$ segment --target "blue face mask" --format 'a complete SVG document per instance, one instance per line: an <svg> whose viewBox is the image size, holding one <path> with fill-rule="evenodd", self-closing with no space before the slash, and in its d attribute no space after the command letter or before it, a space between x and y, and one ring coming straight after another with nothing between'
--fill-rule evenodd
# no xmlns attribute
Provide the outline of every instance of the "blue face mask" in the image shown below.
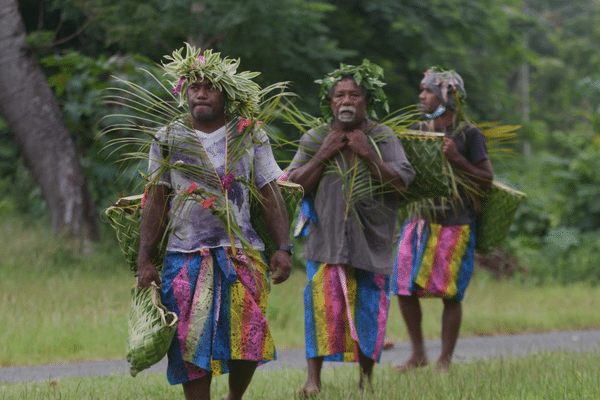
<svg viewBox="0 0 600 400"><path fill-rule="evenodd" d="M436 110L432 113L430 114L426 113L424 114L426 118L431 119L432 119L436 118L440 116L446 111L446 107L444 105L440 104Z"/></svg>

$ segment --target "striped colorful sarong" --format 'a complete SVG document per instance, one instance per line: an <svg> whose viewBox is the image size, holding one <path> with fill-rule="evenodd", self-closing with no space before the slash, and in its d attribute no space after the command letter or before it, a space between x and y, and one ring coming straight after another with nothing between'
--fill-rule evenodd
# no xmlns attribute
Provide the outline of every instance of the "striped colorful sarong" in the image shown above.
<svg viewBox="0 0 600 400"><path fill-rule="evenodd" d="M192 253L167 252L162 275L162 300L166 307L177 314L179 318L178 328L168 353L167 378L171 384L179 384L202 377L209 373L215 376L228 372L227 360L249 360L265 362L276 358L274 343L265 318L269 291L267 267L263 260L250 256L239 249L233 255L230 248L214 248Z"/></svg>
<svg viewBox="0 0 600 400"><path fill-rule="evenodd" d="M437 297L457 301L461 301L471 278L474 266L475 225L464 225L444 226L427 222L421 219L412 219L406 221L402 227L394 263L394 269L391 286L393 295L410 295L415 292L420 297Z"/></svg>
<svg viewBox="0 0 600 400"><path fill-rule="evenodd" d="M343 265L326 264L308 260L307 265L308 283L304 291L306 358L324 357L325 361L357 362L359 346L364 355L379 362L383 346L390 301L390 275L377 274Z"/></svg>

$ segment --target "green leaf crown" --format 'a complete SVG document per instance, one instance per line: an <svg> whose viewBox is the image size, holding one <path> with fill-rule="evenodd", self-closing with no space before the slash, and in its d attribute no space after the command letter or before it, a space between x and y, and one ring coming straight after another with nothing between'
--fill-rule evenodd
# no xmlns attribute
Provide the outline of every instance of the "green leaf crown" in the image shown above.
<svg viewBox="0 0 600 400"><path fill-rule="evenodd" d="M377 119L376 106L380 103L385 111L389 114L389 106L387 97L383 90L384 82L379 79L384 77L384 72L382 68L366 59L364 59L362 64L357 66L340 64L340 68L327 75L324 79L314 81L322 86L319 94L320 100L320 107L325 121L330 122L333 118L333 114L330 103L330 95L332 90L336 83L346 76L351 76L355 80L356 84L364 87L367 92L367 113L370 118Z"/></svg>
<svg viewBox="0 0 600 400"><path fill-rule="evenodd" d="M162 64L165 74L171 77L170 82L173 94L178 97L180 107L187 103L186 92L189 85L199 79L207 79L220 91L226 93L227 100L225 110L228 117L239 116L246 118L250 118L258 111L262 96L262 91L259 85L251 80L261 73L246 71L237 73L240 61L221 57L220 53L214 53L209 48L203 52L186 42L186 53L183 57L183 47L173 52L171 56L164 57L171 62Z"/></svg>

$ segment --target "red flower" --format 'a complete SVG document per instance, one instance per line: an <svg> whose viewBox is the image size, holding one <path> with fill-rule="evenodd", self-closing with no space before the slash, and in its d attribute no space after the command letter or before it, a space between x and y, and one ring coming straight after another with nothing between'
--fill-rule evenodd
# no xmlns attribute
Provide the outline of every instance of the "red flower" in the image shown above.
<svg viewBox="0 0 600 400"><path fill-rule="evenodd" d="M202 202L203 208L203 210L208 209L206 208L212 207L213 204L216 199L216 197L212 197L207 199L206 199Z"/></svg>
<svg viewBox="0 0 600 400"><path fill-rule="evenodd" d="M148 188L146 188L144 192L143 196L141 200L141 208L143 209L147 200L148 194Z"/></svg>
<svg viewBox="0 0 600 400"><path fill-rule="evenodd" d="M232 183L235 181L235 175L234 173L230 173L221 178L221 179L223 187L225 190L229 191L231 188Z"/></svg>
<svg viewBox="0 0 600 400"><path fill-rule="evenodd" d="M241 119L238 124L239 129L238 130L239 134L240 133L246 128L251 125L251 120L249 119Z"/></svg>
<svg viewBox="0 0 600 400"><path fill-rule="evenodd" d="M197 188L197 184L194 182L192 182L187 190L186 188L179 193L184 193L193 194L193 193Z"/></svg>

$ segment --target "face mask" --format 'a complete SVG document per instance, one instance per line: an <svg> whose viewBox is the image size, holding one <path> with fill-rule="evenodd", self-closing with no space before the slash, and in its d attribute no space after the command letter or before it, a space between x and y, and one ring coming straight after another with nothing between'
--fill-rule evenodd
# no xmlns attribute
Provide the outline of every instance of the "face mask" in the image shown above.
<svg viewBox="0 0 600 400"><path fill-rule="evenodd" d="M446 107L444 105L440 104L436 110L432 113L430 114L426 113L424 114L426 118L431 119L432 119L436 118L440 116L446 111Z"/></svg>

